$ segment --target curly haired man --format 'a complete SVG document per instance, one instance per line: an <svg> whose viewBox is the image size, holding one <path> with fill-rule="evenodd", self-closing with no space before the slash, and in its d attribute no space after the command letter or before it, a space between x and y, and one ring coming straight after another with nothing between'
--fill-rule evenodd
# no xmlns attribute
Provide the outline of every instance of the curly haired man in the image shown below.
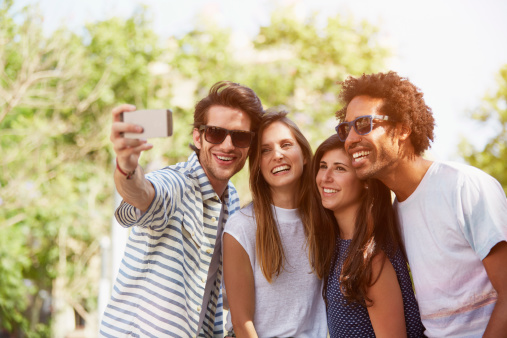
<svg viewBox="0 0 507 338"><path fill-rule="evenodd" d="M434 136L433 131L435 123L431 109L425 103L422 92L406 78L401 77L394 72L388 72L349 78L343 82L340 100L345 106L335 114L342 121L336 128L359 178L377 178L389 187L396 195L394 206L400 222L401 231L412 273L422 319L427 336L436 337L464 336L469 337L496 337L505 336L507 329L507 222L507 200L501 186L495 179L478 169L464 164L426 160L422 155L429 148Z"/></svg>

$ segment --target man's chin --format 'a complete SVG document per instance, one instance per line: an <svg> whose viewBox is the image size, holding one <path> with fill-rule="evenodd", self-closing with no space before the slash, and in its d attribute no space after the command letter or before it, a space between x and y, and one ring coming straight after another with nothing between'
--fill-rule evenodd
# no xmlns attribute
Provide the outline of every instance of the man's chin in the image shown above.
<svg viewBox="0 0 507 338"><path fill-rule="evenodd" d="M239 170L236 169L238 168L230 168L232 169L223 170L225 169L218 170L213 173L215 175L213 175L216 180L223 181L229 181Z"/></svg>
<svg viewBox="0 0 507 338"><path fill-rule="evenodd" d="M372 177L374 174L370 169L370 168L365 165L364 165L355 169L356 174L359 179L364 180Z"/></svg>

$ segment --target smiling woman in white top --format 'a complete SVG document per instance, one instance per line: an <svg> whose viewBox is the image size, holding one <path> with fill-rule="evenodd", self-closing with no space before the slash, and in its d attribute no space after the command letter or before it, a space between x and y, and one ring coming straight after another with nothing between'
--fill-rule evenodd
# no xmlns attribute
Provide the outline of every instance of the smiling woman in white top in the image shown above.
<svg viewBox="0 0 507 338"><path fill-rule="evenodd" d="M327 337L325 305L322 296L322 281L312 267L312 262L321 255L316 247L313 226L314 212L320 208L312 192L313 177L311 172L312 152L309 143L295 124L286 117L286 111L266 114L260 127L257 142L252 148L249 160L250 168L250 185L253 202L230 217L224 229L224 277L234 332L240 337ZM225 327L230 330L230 322Z"/></svg>

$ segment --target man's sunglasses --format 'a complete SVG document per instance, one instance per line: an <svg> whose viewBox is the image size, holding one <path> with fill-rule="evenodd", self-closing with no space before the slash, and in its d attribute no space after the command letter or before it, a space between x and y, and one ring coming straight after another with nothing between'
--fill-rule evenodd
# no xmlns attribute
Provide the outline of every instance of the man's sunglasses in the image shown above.
<svg viewBox="0 0 507 338"><path fill-rule="evenodd" d="M202 125L199 127L199 131L204 131L206 141L213 144L221 144L225 139L230 134L232 143L235 147L242 148L247 148L250 146L255 134L255 133L251 131L235 130L230 130L223 128L214 126Z"/></svg>
<svg viewBox="0 0 507 338"><path fill-rule="evenodd" d="M385 115L364 115L366 116L361 116L357 118L350 122L343 122L339 124L335 129L341 141L345 142L349 134L352 127L354 128L357 134L362 135L366 135L372 131L374 122L373 123L373 119L385 121L389 120L389 117Z"/></svg>

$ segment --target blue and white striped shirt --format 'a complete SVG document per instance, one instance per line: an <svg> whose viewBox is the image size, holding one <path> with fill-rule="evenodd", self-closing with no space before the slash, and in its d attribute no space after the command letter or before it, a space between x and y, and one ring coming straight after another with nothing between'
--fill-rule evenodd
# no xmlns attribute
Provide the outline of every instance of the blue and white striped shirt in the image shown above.
<svg viewBox="0 0 507 338"><path fill-rule="evenodd" d="M212 187L194 152L187 161L147 174L146 178L152 183L155 189L155 197L147 211L138 220L136 216L136 208L124 202L117 209L115 215L121 225L127 227L133 226L113 290L111 299L104 313L100 329L100 335L107 337L132 336L143 337L196 337L223 337L222 298L221 290L222 270L222 260L221 256L217 275L201 330L197 332L208 272L216 241L222 203ZM223 195L223 222L239 208L239 199L234 187L230 181Z"/></svg>

